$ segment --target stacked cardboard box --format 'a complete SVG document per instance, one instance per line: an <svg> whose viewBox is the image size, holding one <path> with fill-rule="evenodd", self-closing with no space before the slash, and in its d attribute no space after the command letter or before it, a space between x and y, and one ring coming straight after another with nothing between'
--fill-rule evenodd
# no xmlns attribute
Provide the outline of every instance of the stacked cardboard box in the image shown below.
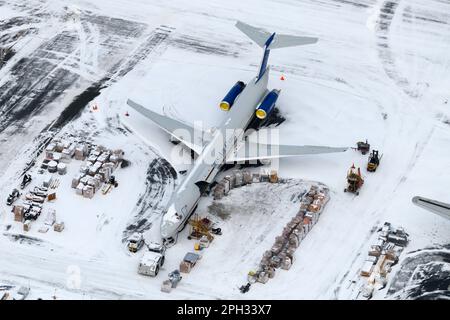
<svg viewBox="0 0 450 320"><path fill-rule="evenodd" d="M215 186L213 196L214 196L214 200L220 200L224 196L225 190L223 185L219 183Z"/></svg>
<svg viewBox="0 0 450 320"><path fill-rule="evenodd" d="M261 181L261 177L259 173L253 173L252 176L252 181L256 183Z"/></svg>
<svg viewBox="0 0 450 320"><path fill-rule="evenodd" d="M53 142L52 142L48 144L45 150L45 158L48 159L53 159L53 154L55 150L56 146L57 145Z"/></svg>
<svg viewBox="0 0 450 320"><path fill-rule="evenodd" d="M113 155L115 158L117 163L118 162L119 162L123 160L124 152L122 149L117 149L113 151Z"/></svg>
<svg viewBox="0 0 450 320"><path fill-rule="evenodd" d="M249 171L245 170L241 173L243 174L243 178L244 184L251 184L253 182L253 178L251 173Z"/></svg>
<svg viewBox="0 0 450 320"><path fill-rule="evenodd" d="M83 189L85 185L81 182L77 185L76 190L76 194L81 195L83 195Z"/></svg>
<svg viewBox="0 0 450 320"><path fill-rule="evenodd" d="M21 205L16 205L13 207L14 217L14 221L22 222L23 218L24 211L24 207Z"/></svg>
<svg viewBox="0 0 450 320"><path fill-rule="evenodd" d="M98 173L101 177L101 181L106 182L104 181L109 181L111 174L112 171L111 168L107 167L102 167L99 171L99 173Z"/></svg>
<svg viewBox="0 0 450 320"><path fill-rule="evenodd" d="M73 177L71 185L71 187L75 189L75 187L76 189L79 183L80 183L80 179L84 176L82 173L78 173L75 177Z"/></svg>
<svg viewBox="0 0 450 320"><path fill-rule="evenodd" d="M54 226L54 231L58 232L62 232L63 231L65 227L64 222L57 222L59 223L55 223Z"/></svg>
<svg viewBox="0 0 450 320"><path fill-rule="evenodd" d="M224 194L227 195L231 189L231 185L229 180L227 179L222 179L221 183L223 186L224 190Z"/></svg>
<svg viewBox="0 0 450 320"><path fill-rule="evenodd" d="M78 143L75 147L74 156L76 160L85 160L88 153L89 148L87 144L85 143Z"/></svg>
<svg viewBox="0 0 450 320"><path fill-rule="evenodd" d="M269 177L269 181L272 183L277 183L278 181L278 175L276 170L272 170L270 173Z"/></svg>
<svg viewBox="0 0 450 320"><path fill-rule="evenodd" d="M98 161L102 163L108 162L110 158L111 154L108 152L102 152L99 156L97 160Z"/></svg>
<svg viewBox="0 0 450 320"><path fill-rule="evenodd" d="M184 261L183 260L180 264L179 268L180 272L185 273L190 273L191 269L192 269L192 265L188 262Z"/></svg>
<svg viewBox="0 0 450 320"><path fill-rule="evenodd" d="M290 257L289 256L285 256L281 263L281 264L280 268L285 270L289 270L292 265L292 261Z"/></svg>
<svg viewBox="0 0 450 320"><path fill-rule="evenodd" d="M86 185L83 187L83 191L82 193L85 198L89 198L89 199L93 198L95 191L94 192L94 187L90 185Z"/></svg>
<svg viewBox="0 0 450 320"><path fill-rule="evenodd" d="M164 280L161 286L161 291L163 292L170 293L172 288L172 285L170 280Z"/></svg>
<svg viewBox="0 0 450 320"><path fill-rule="evenodd" d="M69 160L74 156L75 152L75 145L71 144L70 146L63 149L61 155L62 153L62 160Z"/></svg>
<svg viewBox="0 0 450 320"><path fill-rule="evenodd" d="M243 183L243 176L242 172L241 172L237 170L235 172L234 170L235 182L235 187L240 187Z"/></svg>
<svg viewBox="0 0 450 320"><path fill-rule="evenodd" d="M268 272L263 271L261 272L257 275L257 281L264 284L268 282L269 277L267 273Z"/></svg>
<svg viewBox="0 0 450 320"><path fill-rule="evenodd" d="M313 224L317 222L321 210L314 212L306 211L314 200L314 196L319 192L317 187L315 187L310 189L308 193L303 197L299 212L289 221L283 229L281 236L277 236L271 250L265 252L261 260L258 270L252 278L259 282L264 283L275 274L271 268L281 268L287 270L290 268L294 260L294 252L299 247L300 243L312 226ZM328 189L324 188L320 191L323 197L316 197L316 200L323 201L320 203L325 203L328 198Z"/></svg>
<svg viewBox="0 0 450 320"><path fill-rule="evenodd" d="M234 188L235 187L235 183L236 179L234 175L228 175L223 178L229 181L230 189Z"/></svg>
<svg viewBox="0 0 450 320"><path fill-rule="evenodd" d="M31 227L31 220L26 220L23 224L23 230L26 231L30 231Z"/></svg>

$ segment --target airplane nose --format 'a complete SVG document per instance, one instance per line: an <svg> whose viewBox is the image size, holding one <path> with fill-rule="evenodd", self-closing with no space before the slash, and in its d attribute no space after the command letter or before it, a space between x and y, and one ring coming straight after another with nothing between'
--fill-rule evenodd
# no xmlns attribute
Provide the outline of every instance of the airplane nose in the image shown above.
<svg viewBox="0 0 450 320"><path fill-rule="evenodd" d="M164 239L173 238L176 236L178 227L180 226L180 219L176 209L174 203L172 203L168 206L167 210L163 216L161 221L160 232L162 238Z"/></svg>
<svg viewBox="0 0 450 320"><path fill-rule="evenodd" d="M177 225L171 221L163 217L161 225L161 231L160 229L161 237L164 239L172 238L175 234L176 233Z"/></svg>

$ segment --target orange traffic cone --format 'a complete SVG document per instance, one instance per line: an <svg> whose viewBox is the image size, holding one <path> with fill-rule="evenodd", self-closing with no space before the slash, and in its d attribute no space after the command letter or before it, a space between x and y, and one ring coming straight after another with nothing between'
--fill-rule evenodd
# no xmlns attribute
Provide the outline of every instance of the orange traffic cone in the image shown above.
<svg viewBox="0 0 450 320"><path fill-rule="evenodd" d="M282 75L281 74L280 80L284 81L285 79L286 78Z"/></svg>

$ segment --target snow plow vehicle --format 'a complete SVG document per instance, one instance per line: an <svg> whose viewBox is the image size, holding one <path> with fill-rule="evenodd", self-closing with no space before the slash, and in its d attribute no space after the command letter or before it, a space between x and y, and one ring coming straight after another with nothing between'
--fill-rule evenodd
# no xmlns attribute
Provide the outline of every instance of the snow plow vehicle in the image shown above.
<svg viewBox="0 0 450 320"><path fill-rule="evenodd" d="M344 189L344 192L351 192L357 194L355 195L359 195L359 190L362 186L364 182L359 167L356 171L355 165L351 165L353 166L349 169L347 176L347 188Z"/></svg>

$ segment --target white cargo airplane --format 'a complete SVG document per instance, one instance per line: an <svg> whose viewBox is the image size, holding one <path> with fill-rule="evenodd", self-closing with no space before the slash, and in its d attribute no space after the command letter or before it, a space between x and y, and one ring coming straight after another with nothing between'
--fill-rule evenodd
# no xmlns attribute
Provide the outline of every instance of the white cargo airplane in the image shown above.
<svg viewBox="0 0 450 320"><path fill-rule="evenodd" d="M246 152L252 144L246 139L244 134L250 123L255 117L262 120L268 117L274 108L280 90L268 91L267 86L270 67L267 65L270 49L317 43L317 38L273 34L238 21L235 26L265 50L260 64L257 76L245 84L241 81L237 82L231 89L220 104L220 108L226 112L226 116L220 127L205 131L184 123L156 113L128 99L127 104L143 115L151 120L177 140L194 151L196 156L194 164L184 180L177 188L163 215L160 230L162 239L166 244L175 242L178 234L185 226L189 218L196 208L201 195L209 188L223 165L227 162L273 158L312 154L343 152L349 148L339 148L320 146L300 146L290 145L256 144L258 150L256 155L246 156ZM195 141L194 136L202 136L201 141ZM186 134L191 139L185 139Z"/></svg>
<svg viewBox="0 0 450 320"><path fill-rule="evenodd" d="M434 200L418 196L416 196L412 198L412 202L416 205L447 219L450 219L450 204L441 202Z"/></svg>

